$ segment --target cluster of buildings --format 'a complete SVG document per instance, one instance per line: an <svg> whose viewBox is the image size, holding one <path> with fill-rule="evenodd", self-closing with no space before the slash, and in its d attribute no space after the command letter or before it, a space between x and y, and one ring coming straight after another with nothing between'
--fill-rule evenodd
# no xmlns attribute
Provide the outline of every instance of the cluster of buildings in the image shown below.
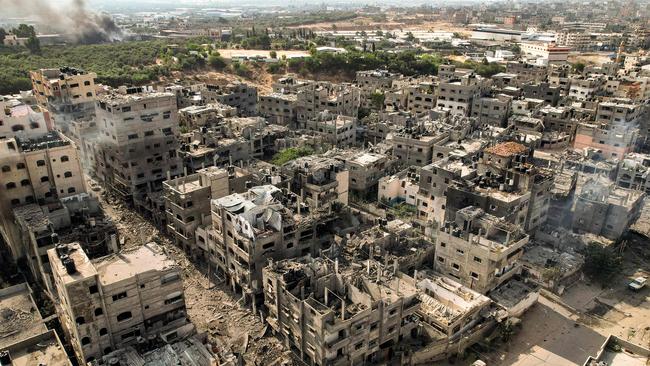
<svg viewBox="0 0 650 366"><path fill-rule="evenodd" d="M267 94L246 83L196 84L111 88L95 83L95 73L69 68L32 71L33 91L0 99L0 214L3 240L13 260L24 260L35 281L54 302L67 344L78 361L93 364L145 364L171 358L198 360L204 366L223 360L187 319L181 268L154 242L132 250L121 249L118 230L101 208L87 177L97 181L104 193L134 208L167 235L198 266L208 266L210 280L225 282L296 356L309 365L371 364L398 357L402 364L424 364L450 357L477 342L510 317L518 317L535 302L542 286L552 291L575 280L583 261L576 248L568 248L558 230L588 235L605 244L620 238L638 217L645 194L650 191L648 139L647 74L639 64L610 63L576 72L562 63L508 61L506 71L488 78L452 65L442 65L437 76L409 77L383 70L358 71L355 82L337 83L282 77ZM40 328L23 340L0 343L14 359L30 347L23 342L52 342L52 358L62 346L55 333ZM529 45L525 53L555 55L561 48ZM272 157L291 151L305 151L280 164ZM26 287L0 292L0 307L4 296L30 292ZM557 266L557 277L546 276L549 262Z"/></svg>

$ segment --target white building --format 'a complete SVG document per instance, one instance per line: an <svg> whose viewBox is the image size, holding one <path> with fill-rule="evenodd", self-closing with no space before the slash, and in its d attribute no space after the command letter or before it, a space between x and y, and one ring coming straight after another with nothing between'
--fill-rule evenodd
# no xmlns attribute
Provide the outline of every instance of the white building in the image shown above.
<svg viewBox="0 0 650 366"><path fill-rule="evenodd" d="M533 58L542 61L537 64L551 64L566 63L570 49L569 47L558 46L554 43L542 42L521 42L519 45L523 56L530 59Z"/></svg>

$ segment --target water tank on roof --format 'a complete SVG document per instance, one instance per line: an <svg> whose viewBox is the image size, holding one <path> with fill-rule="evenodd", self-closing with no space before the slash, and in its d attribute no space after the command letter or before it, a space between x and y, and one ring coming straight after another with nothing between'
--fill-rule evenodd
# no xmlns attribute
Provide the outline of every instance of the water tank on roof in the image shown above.
<svg viewBox="0 0 650 366"><path fill-rule="evenodd" d="M73 259L69 257L68 257L64 259L62 257L62 262L66 269L67 273L71 275L77 272L76 266Z"/></svg>
<svg viewBox="0 0 650 366"><path fill-rule="evenodd" d="M57 255L57 256L61 257L63 255L67 255L68 253L68 246L65 244L57 244L55 247L55 248Z"/></svg>
<svg viewBox="0 0 650 366"><path fill-rule="evenodd" d="M11 365L12 363L12 359L9 351L7 350L2 350L4 351L0 351L0 365Z"/></svg>

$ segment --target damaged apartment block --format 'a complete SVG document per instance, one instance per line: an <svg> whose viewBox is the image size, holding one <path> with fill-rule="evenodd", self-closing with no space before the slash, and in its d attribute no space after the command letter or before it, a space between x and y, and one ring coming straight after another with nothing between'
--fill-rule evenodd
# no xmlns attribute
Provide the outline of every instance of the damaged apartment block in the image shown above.
<svg viewBox="0 0 650 366"><path fill-rule="evenodd" d="M90 260L77 242L67 245L61 244L48 251L55 291L56 309L67 338L71 343L79 362L91 362L118 349L147 340L160 340L169 343L193 333L193 325L187 322L182 280L179 267L155 244L149 243L133 251Z"/></svg>
<svg viewBox="0 0 650 366"><path fill-rule="evenodd" d="M482 293L486 293L505 281L520 270L520 264L518 260L523 254L523 248L528 242L529 238L519 226L486 213L480 208L470 206L457 211L455 220L446 222L438 231L436 240L435 261L435 269L439 272L454 278L470 288Z"/></svg>
<svg viewBox="0 0 650 366"><path fill-rule="evenodd" d="M391 271L382 274L382 266L376 267L368 262L368 269L339 268L339 263L326 258L307 258L303 260L272 262L264 269L265 304L268 310L267 320L277 336L284 340L286 345L306 363L312 365L340 365L359 364L386 361L401 354L396 352L401 342L418 336L418 318L415 314L420 305L413 282Z"/></svg>
<svg viewBox="0 0 650 366"><path fill-rule="evenodd" d="M141 88L119 88L99 97L97 103L97 121L99 130L95 150L97 169L96 174L108 190L129 202L160 226L163 226L165 217L162 193L162 184L168 174L174 177L179 176L183 170L181 160L177 154L178 116L175 96L171 93L146 92Z"/></svg>
<svg viewBox="0 0 650 366"><path fill-rule="evenodd" d="M211 256L211 262L215 264L220 275L225 275L234 292L243 294L248 302L252 302L254 310L262 299L262 268L269 259L277 259L294 258L308 255L317 256L321 249L325 249L330 245L332 237L326 230L327 224L336 218L337 212L321 213L307 204L297 195L270 185L251 188L248 192L241 194L236 193L222 198L212 200L212 226L207 229L207 241Z"/></svg>

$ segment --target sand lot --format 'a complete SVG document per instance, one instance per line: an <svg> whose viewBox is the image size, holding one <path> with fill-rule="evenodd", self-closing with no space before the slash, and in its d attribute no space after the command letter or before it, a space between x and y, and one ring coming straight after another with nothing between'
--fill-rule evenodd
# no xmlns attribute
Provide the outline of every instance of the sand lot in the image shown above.
<svg viewBox="0 0 650 366"><path fill-rule="evenodd" d="M226 59L230 59L234 56L240 56L253 57L257 56L266 57L270 57L270 50L255 50L233 49L219 49L218 51L222 57ZM281 50L276 51L278 60L284 55L288 58L297 57L304 57L309 56L309 52L305 51L293 50L287 51Z"/></svg>

